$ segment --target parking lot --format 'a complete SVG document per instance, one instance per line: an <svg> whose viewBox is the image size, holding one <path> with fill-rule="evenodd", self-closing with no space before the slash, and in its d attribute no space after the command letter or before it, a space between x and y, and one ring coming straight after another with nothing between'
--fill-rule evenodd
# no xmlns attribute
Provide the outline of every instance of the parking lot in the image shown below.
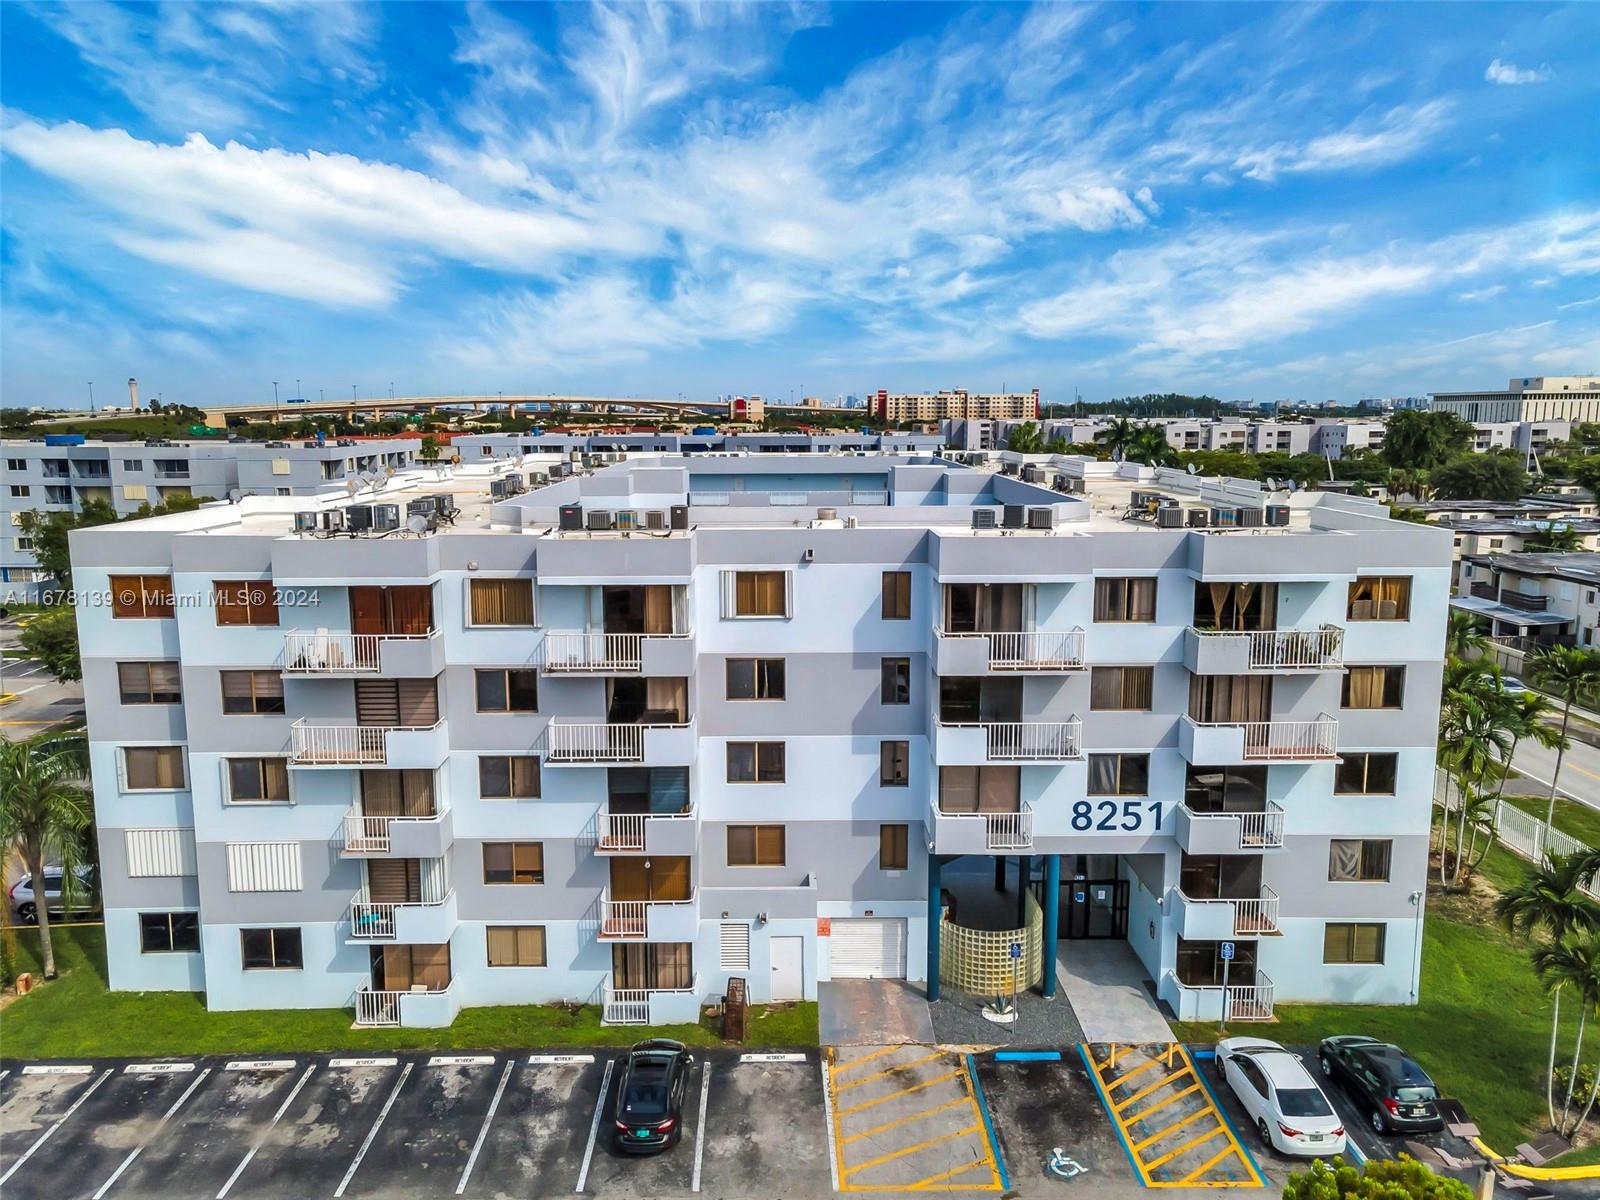
<svg viewBox="0 0 1600 1200"><path fill-rule="evenodd" d="M800 1200L856 1191L905 1191L1040 1196L1075 1191L1099 1197L1133 1197L1146 1190L1128 1150L1141 1126L1111 1119L1088 1058L1077 1049L980 1054L931 1046L849 1047L817 1053L771 1055L697 1049L685 1098L681 1144L656 1157L633 1158L614 1151L610 1111L623 1052L290 1057L255 1060L204 1059L163 1063L0 1064L0 1191L10 1200L98 1200L110 1196L250 1200L280 1197L552 1197L579 1194L635 1200L679 1196ZM1262 1146L1203 1048L1196 1047L1192 1064L1270 1194L1276 1195L1289 1171L1305 1166ZM1344 1093L1324 1082L1350 1133L1356 1157L1394 1157L1402 1143L1374 1135ZM1153 1068L1109 1094L1117 1101L1145 1090L1133 1113L1162 1099ZM1220 1135L1192 1160L1210 1158L1228 1140ZM1215 1194L1211 1188L1177 1188L1177 1194ZM1207 1126L1198 1116L1179 1139ZM1236 1184L1264 1195L1253 1177ZM1140 1061L1129 1057L1115 1070L1124 1074ZM1168 1085L1175 1093L1194 1081L1186 1077ZM1315 1055L1299 1048L1315 1075ZM1178 1071L1178 1057L1159 1069Z"/></svg>

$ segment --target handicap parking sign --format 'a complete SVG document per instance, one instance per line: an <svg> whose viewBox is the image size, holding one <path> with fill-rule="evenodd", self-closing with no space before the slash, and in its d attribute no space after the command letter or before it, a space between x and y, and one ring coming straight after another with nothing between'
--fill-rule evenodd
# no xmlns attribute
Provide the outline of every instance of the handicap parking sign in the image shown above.
<svg viewBox="0 0 1600 1200"><path fill-rule="evenodd" d="M1235 943L1231 941L1224 941L1219 944L1219 956L1222 961L1232 961L1235 956Z"/></svg>
<svg viewBox="0 0 1600 1200"><path fill-rule="evenodd" d="M1022 947L1020 943L1012 942L1009 948L1011 958L1015 960L1022 958Z"/></svg>
<svg viewBox="0 0 1600 1200"><path fill-rule="evenodd" d="M1074 891L1074 901L1077 903L1083 903L1086 899L1086 894L1083 890Z"/></svg>

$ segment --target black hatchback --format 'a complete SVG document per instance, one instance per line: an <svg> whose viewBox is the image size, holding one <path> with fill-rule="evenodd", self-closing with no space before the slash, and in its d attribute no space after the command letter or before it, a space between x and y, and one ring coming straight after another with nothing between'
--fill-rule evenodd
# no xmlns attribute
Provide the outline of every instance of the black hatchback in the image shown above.
<svg viewBox="0 0 1600 1200"><path fill-rule="evenodd" d="M675 1145L682 1133L682 1107L694 1058L682 1043L666 1039L651 1039L636 1044L625 1059L619 1081L614 1111L615 1145L623 1153L654 1153Z"/></svg>
<svg viewBox="0 0 1600 1200"><path fill-rule="evenodd" d="M1361 1036L1338 1036L1325 1039L1319 1046L1321 1068L1362 1105L1373 1128L1377 1133L1438 1131L1445 1125L1437 1104L1439 1096L1435 1084L1418 1063L1397 1046Z"/></svg>

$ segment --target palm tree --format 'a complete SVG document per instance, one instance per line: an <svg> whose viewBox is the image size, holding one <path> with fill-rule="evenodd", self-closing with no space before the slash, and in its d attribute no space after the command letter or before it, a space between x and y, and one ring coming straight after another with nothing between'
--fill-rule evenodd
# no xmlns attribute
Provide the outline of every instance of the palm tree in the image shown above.
<svg viewBox="0 0 1600 1200"><path fill-rule="evenodd" d="M1452 609L1449 614L1445 647L1445 656L1460 659L1475 658L1487 651L1492 641L1482 630L1473 614L1459 609Z"/></svg>
<svg viewBox="0 0 1600 1200"><path fill-rule="evenodd" d="M1552 828L1559 776L1567 742L1567 731L1572 707L1580 694L1600 681L1600 652L1574 647L1554 646L1538 652L1531 661L1532 675L1556 693L1563 699L1563 713L1560 728L1561 742L1558 746L1549 793L1546 829Z"/></svg>
<svg viewBox="0 0 1600 1200"><path fill-rule="evenodd" d="M0 847L18 852L33 879L44 978L53 979L56 973L48 910L44 889L46 860L60 863L63 899L70 899L78 884L77 871L83 862L83 838L93 819L89 792L78 783L84 770L80 751L76 744L35 739L26 741L0 742Z"/></svg>
<svg viewBox="0 0 1600 1200"><path fill-rule="evenodd" d="M1037 423L1030 421L1024 421L1010 429L1006 439L1007 450L1026 454L1041 453L1045 447Z"/></svg>
<svg viewBox="0 0 1600 1200"><path fill-rule="evenodd" d="M1176 464L1178 454L1168 441L1165 431L1160 425L1147 424L1139 427L1129 451L1130 456L1143 461L1152 467Z"/></svg>
<svg viewBox="0 0 1600 1200"><path fill-rule="evenodd" d="M1584 536L1570 525L1550 522L1545 524L1538 532L1529 535L1524 541L1523 550L1530 552L1561 553L1580 551L1584 548Z"/></svg>
<svg viewBox="0 0 1600 1200"><path fill-rule="evenodd" d="M1542 931L1555 941L1565 940L1570 934L1600 931L1600 904L1578 890L1583 881L1587 855L1548 855L1542 865L1502 891L1493 904L1494 915L1510 934L1525 938Z"/></svg>
<svg viewBox="0 0 1600 1200"><path fill-rule="evenodd" d="M1095 441L1107 447L1114 461L1122 461L1135 444L1142 426L1126 417L1116 417L1095 433Z"/></svg>
<svg viewBox="0 0 1600 1200"><path fill-rule="evenodd" d="M1497 827L1499 806L1521 739L1530 738L1543 748L1564 750L1567 744L1560 733L1545 720L1554 711L1548 700L1538 693L1523 691L1516 693L1506 692L1501 702L1502 715L1512 733L1512 740L1496 790L1490 824L1491 837L1483 849L1486 855ZM1476 867L1481 860L1480 856L1470 865Z"/></svg>
<svg viewBox="0 0 1600 1200"><path fill-rule="evenodd" d="M1459 813L1454 868L1447 873L1447 860L1443 835L1441 839L1441 883L1448 887L1455 887L1462 877L1465 861L1469 813L1480 784L1492 774L1496 766L1507 762L1512 734L1497 703L1475 703L1465 706L1454 720L1454 727L1440 757L1456 781Z"/></svg>
<svg viewBox="0 0 1600 1200"><path fill-rule="evenodd" d="M1547 1104L1551 1127L1559 1135L1570 1140L1583 1125L1595 1103L1597 1083L1591 1085L1590 1094L1583 1110L1574 1122L1572 1111L1588 1017L1600 1008L1600 936L1592 934L1570 942L1557 940L1532 952L1534 969L1552 996L1554 1010L1550 1056L1547 1072ZM1574 993L1579 1006L1578 1026L1575 1037L1573 1058L1565 1096L1558 1120L1554 1098L1554 1065L1559 1025L1560 994L1565 989Z"/></svg>

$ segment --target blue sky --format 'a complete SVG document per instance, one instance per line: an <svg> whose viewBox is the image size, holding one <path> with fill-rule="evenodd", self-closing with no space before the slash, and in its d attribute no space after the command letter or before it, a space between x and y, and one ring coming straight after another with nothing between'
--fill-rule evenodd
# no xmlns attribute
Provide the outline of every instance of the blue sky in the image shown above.
<svg viewBox="0 0 1600 1200"><path fill-rule="evenodd" d="M1335 399L1502 385L1511 374L1600 371L1600 8L1590 5L625 6L17 3L0 5L4 164L0 382L6 403L83 403L88 379L105 399L136 375L145 394L196 403L270 395L272 381L313 394L498 390L670 395L1040 386L1048 400L1178 389L1241 399Z"/></svg>

